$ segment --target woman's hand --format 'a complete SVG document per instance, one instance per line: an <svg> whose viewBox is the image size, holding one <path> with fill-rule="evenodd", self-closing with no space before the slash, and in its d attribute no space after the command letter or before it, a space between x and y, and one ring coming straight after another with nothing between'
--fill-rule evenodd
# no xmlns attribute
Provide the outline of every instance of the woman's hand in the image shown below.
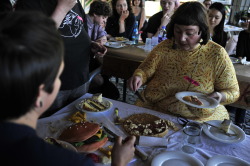
<svg viewBox="0 0 250 166"><path fill-rule="evenodd" d="M111 165L114 166L126 166L131 160L134 156L134 152L135 150L134 145L136 138L135 136L130 136L126 138L124 144L121 137L117 137L114 145L112 150L112 154L111 159L112 157L112 161Z"/></svg>
<svg viewBox="0 0 250 166"><path fill-rule="evenodd" d="M129 15L129 11L127 9L126 11L122 11L122 12L119 19L120 22L124 22L125 20Z"/></svg>
<svg viewBox="0 0 250 166"><path fill-rule="evenodd" d="M167 25L170 21L170 15L169 17L168 13L165 13L161 19L161 27L159 27L161 30L162 26L167 26Z"/></svg>
<svg viewBox="0 0 250 166"><path fill-rule="evenodd" d="M207 96L214 98L220 103L224 101L225 101L225 95L222 93L218 92L214 92L210 94Z"/></svg>
<svg viewBox="0 0 250 166"><path fill-rule="evenodd" d="M131 77L128 81L128 85L130 89L130 90L135 91L137 91L140 87L142 84L142 78L139 76L135 76Z"/></svg>
<svg viewBox="0 0 250 166"><path fill-rule="evenodd" d="M100 44L96 42L92 42L91 45L91 51L93 52L95 56L102 57L106 54L107 50L107 48Z"/></svg>

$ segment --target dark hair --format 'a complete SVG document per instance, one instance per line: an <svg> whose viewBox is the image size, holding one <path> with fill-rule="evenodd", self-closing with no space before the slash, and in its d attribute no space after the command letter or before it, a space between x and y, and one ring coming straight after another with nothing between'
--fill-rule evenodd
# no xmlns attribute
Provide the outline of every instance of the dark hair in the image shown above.
<svg viewBox="0 0 250 166"><path fill-rule="evenodd" d="M112 12L112 10L109 3L107 2L105 2L100 0L97 0L93 1L90 5L90 9L88 14L92 16L95 14L97 15L110 16L111 16Z"/></svg>
<svg viewBox="0 0 250 166"><path fill-rule="evenodd" d="M113 15L117 15L115 16L119 15L116 10L116 4L118 0L112 0L111 4L112 4ZM131 14L132 9L130 5L130 0L126 0L128 9L127 9Z"/></svg>
<svg viewBox="0 0 250 166"><path fill-rule="evenodd" d="M13 10L13 8L11 3L10 0L1 0L0 3L0 12L14 11Z"/></svg>
<svg viewBox="0 0 250 166"><path fill-rule="evenodd" d="M195 2L193 1L191 2L186 2L181 5L177 9L171 18L171 20L167 27L167 37L171 39L172 38L174 37L174 25L176 24L189 26L187 25L195 25L199 27L201 33L201 37L202 41L200 44L206 44L208 41L210 37L209 28L208 24L207 11L203 5L199 2Z"/></svg>
<svg viewBox="0 0 250 166"><path fill-rule="evenodd" d="M19 117L27 113L32 108L33 108L39 92L39 86L44 83L44 90L50 94L53 90L53 85L63 59L63 45L62 40L58 32L54 21L39 12L25 12L15 11L17 12L1 13L0 16L0 68L1 73L0 78L0 104L2 108L8 108L5 110L0 112L0 121Z"/></svg>
<svg viewBox="0 0 250 166"><path fill-rule="evenodd" d="M222 45L224 37L224 26L226 11L225 12L225 7L222 3L216 2L212 4L209 8L210 9L214 9L218 11L222 14L222 18L220 23L215 27L214 28L214 34L217 34L214 37L217 39L213 39L219 42L218 44Z"/></svg>
<svg viewBox="0 0 250 166"><path fill-rule="evenodd" d="M140 0L139 8L140 7L142 7L142 1L144 0ZM135 0L132 0L132 5L135 6L134 3Z"/></svg>

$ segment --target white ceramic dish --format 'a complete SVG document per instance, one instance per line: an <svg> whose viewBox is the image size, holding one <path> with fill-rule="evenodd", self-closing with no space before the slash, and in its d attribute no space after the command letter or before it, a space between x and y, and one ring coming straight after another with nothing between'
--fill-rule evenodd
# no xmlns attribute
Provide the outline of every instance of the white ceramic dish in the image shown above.
<svg viewBox="0 0 250 166"><path fill-rule="evenodd" d="M250 166L250 163L247 162L243 160L232 156L221 155L217 155L212 157L207 161L206 166Z"/></svg>
<svg viewBox="0 0 250 166"><path fill-rule="evenodd" d="M212 127L208 125L204 124L203 126L203 130L206 135L212 139L213 139L220 142L225 143L237 143L242 142L245 138L246 137L244 131L236 125L232 124L231 125L229 132L229 133L236 134L238 135L236 136L228 136L225 134L221 132L221 131L214 127ZM212 120L207 122L207 123L211 124L215 126L220 127L222 121L216 120Z"/></svg>
<svg viewBox="0 0 250 166"><path fill-rule="evenodd" d="M82 106L82 105L88 98L84 99L83 99L76 102L75 106L78 110L89 113L96 113L105 112L109 110L113 105L112 102L109 101L105 99L104 98L102 104L106 106L106 109L100 111L94 112L96 111L91 111L83 109Z"/></svg>
<svg viewBox="0 0 250 166"><path fill-rule="evenodd" d="M214 108L218 106L219 104L217 100L213 98L211 98L204 94L195 92L183 91L185 92L180 92L176 93L175 97L180 101L188 105L198 108ZM185 97L186 96L197 96L199 100L204 104L200 106L200 105L193 104L184 100L183 101L183 97Z"/></svg>
<svg viewBox="0 0 250 166"><path fill-rule="evenodd" d="M193 157L192 156L182 152L178 151L168 151L170 152L165 152L161 153L154 157L151 163L151 166L204 166L202 162L199 160Z"/></svg>
<svg viewBox="0 0 250 166"><path fill-rule="evenodd" d="M106 42L104 45L108 47L115 48L121 48L125 46L125 44L120 42Z"/></svg>

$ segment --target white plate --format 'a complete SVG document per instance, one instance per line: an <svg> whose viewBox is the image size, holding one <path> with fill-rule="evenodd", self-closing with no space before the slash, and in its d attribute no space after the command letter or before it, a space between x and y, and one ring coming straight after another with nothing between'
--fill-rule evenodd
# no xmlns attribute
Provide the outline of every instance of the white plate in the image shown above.
<svg viewBox="0 0 250 166"><path fill-rule="evenodd" d="M104 45L108 47L115 48L121 48L125 46L125 44L120 42L106 42Z"/></svg>
<svg viewBox="0 0 250 166"><path fill-rule="evenodd" d="M238 58L232 57L230 57L230 58L233 64L234 63L241 63L241 62Z"/></svg>
<svg viewBox="0 0 250 166"><path fill-rule="evenodd" d="M202 162L199 160L193 157L192 156L182 152L178 151L168 151L170 152L165 152L161 153L153 158L152 163L151 161L151 166L204 166Z"/></svg>
<svg viewBox="0 0 250 166"><path fill-rule="evenodd" d="M218 106L219 104L217 100L213 98L208 97L207 95L201 93L193 92L183 91L185 92L180 92L176 93L175 97L182 102L188 105L198 108L214 108ZM197 96L198 98L203 104L202 106L194 104L191 103L184 100L183 101L183 97L185 97L186 96Z"/></svg>
<svg viewBox="0 0 250 166"><path fill-rule="evenodd" d="M111 108L113 104L109 101L105 99L104 98L102 104L106 106L106 109L99 111L98 112L86 110L82 108L82 104L89 98L85 98L87 99L83 99L76 102L75 106L78 110L89 113L95 113L106 112L107 111Z"/></svg>
<svg viewBox="0 0 250 166"><path fill-rule="evenodd" d="M236 134L238 135L236 136L228 136L222 133L222 132L215 128L205 124L203 126L203 130L206 135L211 138L217 141L224 143L238 143L244 140L245 138L245 134L243 130L237 126L233 124L232 123L229 132L229 133ZM213 120L206 122L209 123L215 126L220 127L222 121L218 120Z"/></svg>
<svg viewBox="0 0 250 166"><path fill-rule="evenodd" d="M217 155L212 157L207 161L206 166L250 166L250 163L247 162L243 160L232 156L221 155Z"/></svg>

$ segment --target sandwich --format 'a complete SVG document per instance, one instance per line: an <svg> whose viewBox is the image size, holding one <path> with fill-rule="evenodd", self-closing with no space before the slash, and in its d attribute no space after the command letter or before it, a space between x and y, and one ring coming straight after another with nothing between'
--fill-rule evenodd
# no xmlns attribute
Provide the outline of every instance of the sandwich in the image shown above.
<svg viewBox="0 0 250 166"><path fill-rule="evenodd" d="M97 150L99 148L104 146L108 140L107 135L100 127L98 124L89 122L81 122L83 123L78 123L70 126L64 130L61 134L58 139L61 140L68 142L74 146L77 150L79 152L93 152Z"/></svg>

